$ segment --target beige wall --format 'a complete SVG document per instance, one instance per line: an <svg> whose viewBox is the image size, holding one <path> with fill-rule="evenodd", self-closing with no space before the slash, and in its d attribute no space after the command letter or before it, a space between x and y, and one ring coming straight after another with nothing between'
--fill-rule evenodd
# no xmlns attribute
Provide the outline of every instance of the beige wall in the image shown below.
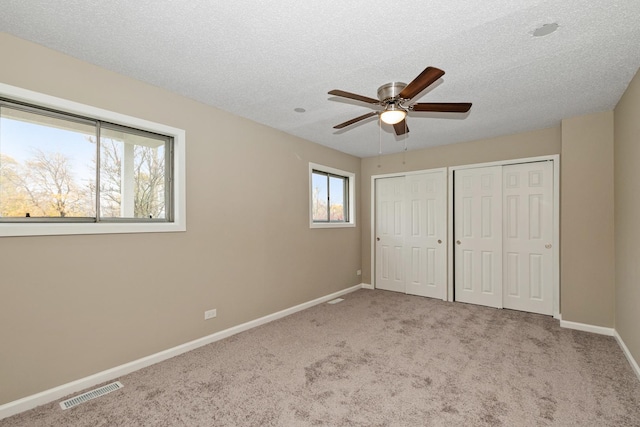
<svg viewBox="0 0 640 427"><path fill-rule="evenodd" d="M561 150L561 129L557 127L501 137L451 145L447 145L385 156L366 158L362 160L361 210L362 230L363 282L371 284L371 176L392 173L412 171L486 162L559 154Z"/></svg>
<svg viewBox="0 0 640 427"><path fill-rule="evenodd" d="M614 233L613 112L605 112L562 120L561 203L561 308L563 320L611 328L614 324Z"/></svg>
<svg viewBox="0 0 640 427"><path fill-rule="evenodd" d="M308 229L308 165L310 161L360 174L360 159L297 138L160 89L108 71L5 34L0 34L0 82L184 129L187 136L187 233L0 238L0 405L136 359L348 287L361 282L354 272L361 267L360 227L344 229ZM203 311L217 307L218 318L204 322Z"/></svg>
<svg viewBox="0 0 640 427"><path fill-rule="evenodd" d="M615 133L615 216L616 288L615 309L616 307L615 325L616 329L637 362L640 362L640 163L640 72L638 72L615 109L614 127Z"/></svg>

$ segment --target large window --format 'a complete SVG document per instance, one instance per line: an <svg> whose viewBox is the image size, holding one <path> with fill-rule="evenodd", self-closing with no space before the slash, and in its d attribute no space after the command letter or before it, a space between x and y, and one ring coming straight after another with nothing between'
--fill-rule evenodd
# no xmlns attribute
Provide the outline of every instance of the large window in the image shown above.
<svg viewBox="0 0 640 427"><path fill-rule="evenodd" d="M47 105L28 103L24 99L8 98L0 91L0 235L77 234L113 232L180 231L184 229L184 210L183 179L182 158L177 161L173 153L183 156L184 131L88 107L92 115L81 115L74 111L51 108L51 102ZM0 84L0 88L22 94L26 91ZM83 105L67 102L69 106L82 110ZM65 101L42 95L47 100ZM109 119L123 119L118 123L99 116ZM177 138L179 150L175 150Z"/></svg>
<svg viewBox="0 0 640 427"><path fill-rule="evenodd" d="M354 209L353 202L353 196L355 175L351 173L320 165L310 164L310 226L315 228L330 227L351 226L355 225L353 213Z"/></svg>

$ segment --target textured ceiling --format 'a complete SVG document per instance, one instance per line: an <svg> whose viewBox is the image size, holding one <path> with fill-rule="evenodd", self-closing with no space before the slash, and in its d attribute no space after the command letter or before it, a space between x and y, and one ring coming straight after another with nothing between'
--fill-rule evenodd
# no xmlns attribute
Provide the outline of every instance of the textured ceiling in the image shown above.
<svg viewBox="0 0 640 427"><path fill-rule="evenodd" d="M102 0L1 0L0 30L54 49L114 71L147 82L281 130L362 158L378 154L380 143L384 154L414 149L514 133L557 125L562 118L613 109L640 65L640 0L488 0L472 2L465 0L432 1L330 0L306 2L295 0L238 1ZM396 137L388 124L380 129L374 117L337 132L332 126L370 111L365 104L328 96L328 90L339 89L375 98L378 86L391 81L409 82L427 66L442 68L447 75L420 95L419 102L473 102L470 114L461 116L410 112L408 137ZM543 37L532 37L533 30L547 23L558 23L558 31ZM304 107L305 113L293 111Z"/></svg>

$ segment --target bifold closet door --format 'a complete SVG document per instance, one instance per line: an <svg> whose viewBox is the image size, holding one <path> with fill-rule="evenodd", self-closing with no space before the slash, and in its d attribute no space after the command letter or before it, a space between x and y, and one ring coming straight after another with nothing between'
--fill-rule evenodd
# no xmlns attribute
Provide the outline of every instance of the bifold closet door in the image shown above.
<svg viewBox="0 0 640 427"><path fill-rule="evenodd" d="M507 308L536 313L553 315L553 161L544 161L509 165L457 170L454 174L454 288L456 301L501 308Z"/></svg>
<svg viewBox="0 0 640 427"><path fill-rule="evenodd" d="M539 162L503 166L503 194L504 198L503 213L503 247L504 255L503 298L504 308L549 315L553 315L553 252L552 248L553 238L553 162Z"/></svg>
<svg viewBox="0 0 640 427"><path fill-rule="evenodd" d="M444 170L420 174L414 174L403 177L376 179L376 288L435 298L446 299L446 176Z"/></svg>
<svg viewBox="0 0 640 427"><path fill-rule="evenodd" d="M407 224L405 236L406 293L415 295L445 299L446 281L446 246L444 242L446 238L445 173L440 171L431 173L406 176L406 183Z"/></svg>
<svg viewBox="0 0 640 427"><path fill-rule="evenodd" d="M502 304L502 166L456 170L454 176L454 237L455 243L454 258L454 288L456 301L501 308Z"/></svg>
<svg viewBox="0 0 640 427"><path fill-rule="evenodd" d="M404 235L405 225L403 220L405 213L405 177L392 177L391 178L377 179L376 184L376 280L375 287L380 289L401 292L405 293L404 252Z"/></svg>

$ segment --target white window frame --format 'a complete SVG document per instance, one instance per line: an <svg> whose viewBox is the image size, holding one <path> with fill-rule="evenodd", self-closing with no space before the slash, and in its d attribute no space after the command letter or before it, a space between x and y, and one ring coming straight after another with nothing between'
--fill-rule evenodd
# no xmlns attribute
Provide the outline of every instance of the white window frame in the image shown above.
<svg viewBox="0 0 640 427"><path fill-rule="evenodd" d="M355 201L355 174L351 172L345 171L327 166L309 162L309 222L310 228L340 228L355 227L356 210ZM312 176L314 170L317 171L344 177L348 179L348 208L348 221L342 222L314 222L313 217L313 180Z"/></svg>
<svg viewBox="0 0 640 427"><path fill-rule="evenodd" d="M12 222L0 223L0 237L19 236L28 236L94 234L142 233L153 232L179 232L186 231L186 153L185 149L186 141L186 134L184 130L64 99L5 84L0 83L0 95L14 100L99 120L126 126L172 137L174 154L173 161L173 222L127 222L57 223L16 223Z"/></svg>

